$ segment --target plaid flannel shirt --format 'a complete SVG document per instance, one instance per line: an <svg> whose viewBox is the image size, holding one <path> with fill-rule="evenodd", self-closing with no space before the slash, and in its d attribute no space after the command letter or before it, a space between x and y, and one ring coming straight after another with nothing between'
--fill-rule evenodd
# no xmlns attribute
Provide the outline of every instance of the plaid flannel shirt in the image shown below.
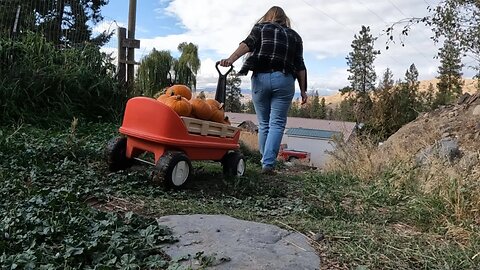
<svg viewBox="0 0 480 270"><path fill-rule="evenodd" d="M297 71L306 70L303 58L303 43L301 37L292 29L280 24L279 23L259 23L255 24L247 38L243 41L248 47L251 53L246 59L238 75L246 75L248 71L259 72L267 70L278 70L286 73L290 73L295 76Z"/></svg>

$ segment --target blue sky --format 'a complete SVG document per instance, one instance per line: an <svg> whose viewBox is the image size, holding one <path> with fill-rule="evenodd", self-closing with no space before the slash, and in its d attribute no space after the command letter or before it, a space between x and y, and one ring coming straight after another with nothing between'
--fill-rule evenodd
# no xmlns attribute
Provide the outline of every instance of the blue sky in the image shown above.
<svg viewBox="0 0 480 270"><path fill-rule="evenodd" d="M279 1L267 0L258 1L222 0L137 0L137 23L136 38L141 40L141 48L135 51L137 60L146 55L154 48L158 50L170 50L173 56L179 55L175 47L182 42L192 42L198 46L202 66L198 76L198 88L215 87L218 77L213 63L221 59L228 57L248 34L255 21L260 17L273 5L281 6L292 20L292 27L302 36L304 43L304 56L308 72L309 90L317 90L322 95L328 95L349 84L347 79L348 75L345 58L351 50L350 46L354 35L358 33L362 25L370 25L372 35L378 38L375 44L381 53L374 62L378 78L387 67L392 70L396 79L401 79L410 64L415 63L419 71L420 79L431 79L436 76L439 62L434 57L440 45L433 44L429 37L432 32L418 24L405 40L405 47L396 44L385 50L386 35L382 33L389 24L407 17L421 17L427 15L427 6L435 4L440 0L341 0L337 1L323 0L283 0ZM105 18L104 22L96 26L96 30L116 29L117 25L127 26L129 0L111 0L101 11ZM105 51L115 54L116 38L104 47ZM242 88L249 88L250 80L248 76L242 78ZM465 77L473 77L473 71L464 69ZM237 69L241 66L243 59L239 59L234 65Z"/></svg>

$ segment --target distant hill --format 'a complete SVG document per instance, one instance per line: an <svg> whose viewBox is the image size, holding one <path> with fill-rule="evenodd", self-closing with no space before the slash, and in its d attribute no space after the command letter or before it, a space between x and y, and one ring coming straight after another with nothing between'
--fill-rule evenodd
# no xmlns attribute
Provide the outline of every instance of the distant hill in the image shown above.
<svg viewBox="0 0 480 270"><path fill-rule="evenodd" d="M463 91L471 94L476 92L476 86L477 80L469 79L464 79L465 82L463 87ZM437 79L430 79L432 80L428 80L420 81L420 91L425 91L427 90L430 83L432 83L432 84L436 90L436 86L439 80Z"/></svg>
<svg viewBox="0 0 480 270"><path fill-rule="evenodd" d="M334 93L336 94L326 96L320 96L320 100L323 97L325 98L326 105L333 107L340 103L346 96L342 96L340 92ZM477 81L472 79L464 79L465 83L463 87L463 91L471 94L476 92L476 86ZM420 81L420 85L419 87L420 91L426 91L430 83L434 86L435 90L437 84L439 80L437 79L432 79L430 80L426 80ZM215 88L209 88L197 89L197 93L203 90L208 98L214 98L216 90L216 86ZM251 89L241 89L243 97L241 101L246 102L251 99ZM295 99L300 97L300 93L295 93L294 99Z"/></svg>
<svg viewBox="0 0 480 270"><path fill-rule="evenodd" d="M331 106L333 107L340 103L345 97L346 96L342 96L340 92L336 93L336 94L328 96L324 96L325 98L326 104ZM464 79L465 83L463 87L463 91L471 94L476 92L476 86L477 80L469 79ZM438 79L432 79L430 80L426 80L420 81L419 90L422 91L426 91L431 83L435 89L436 91L437 87Z"/></svg>

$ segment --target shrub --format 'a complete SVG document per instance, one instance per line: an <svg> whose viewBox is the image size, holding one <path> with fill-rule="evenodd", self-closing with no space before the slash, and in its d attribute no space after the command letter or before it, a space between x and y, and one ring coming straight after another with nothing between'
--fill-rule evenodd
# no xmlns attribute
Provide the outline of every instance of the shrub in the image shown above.
<svg viewBox="0 0 480 270"><path fill-rule="evenodd" d="M1 123L9 123L22 121L27 123L50 124L49 118L57 121L68 123L74 117L95 120L101 118L112 119L117 117L123 107L125 98L118 87L115 77L115 68L109 56L101 52L97 46L86 44L81 48L57 48L39 35L27 34L18 41L0 38L0 119Z"/></svg>

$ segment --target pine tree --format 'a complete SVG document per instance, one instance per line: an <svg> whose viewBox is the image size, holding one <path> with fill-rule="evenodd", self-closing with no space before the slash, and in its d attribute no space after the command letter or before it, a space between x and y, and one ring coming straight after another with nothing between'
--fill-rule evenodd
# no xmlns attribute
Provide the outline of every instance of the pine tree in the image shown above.
<svg viewBox="0 0 480 270"><path fill-rule="evenodd" d="M232 70L229 74L227 78L226 86L226 90L225 107L226 111L233 112L240 112L241 110L241 103L240 98L244 96L241 94L240 83L241 85L241 80L236 71Z"/></svg>
<svg viewBox="0 0 480 270"><path fill-rule="evenodd" d="M405 79L407 84L412 90L416 92L418 90L420 83L418 80L419 73L415 65L415 64L412 63L409 68L406 72L405 75Z"/></svg>
<svg viewBox="0 0 480 270"><path fill-rule="evenodd" d="M315 91L313 95L313 98L309 107L309 118L319 118L320 112L320 100L319 96L318 91Z"/></svg>
<svg viewBox="0 0 480 270"><path fill-rule="evenodd" d="M319 116L318 118L322 119L326 119L327 117L327 111L328 107L327 109L325 102L326 103L325 99L323 96L320 102L320 109Z"/></svg>
<svg viewBox="0 0 480 270"><path fill-rule="evenodd" d="M393 88L394 84L393 74L391 70L388 68L387 68L384 73L382 77L382 79L379 84L378 90L389 90Z"/></svg>
<svg viewBox="0 0 480 270"><path fill-rule="evenodd" d="M375 102L372 111L374 112L369 122L369 126L372 132L376 134L379 138L384 138L389 131L389 122L393 121L392 118L393 111L392 100L394 84L393 73L388 67L383 74L380 82L378 88L375 93Z"/></svg>
<svg viewBox="0 0 480 270"><path fill-rule="evenodd" d="M254 104L252 100L250 100L246 103L245 107L246 107L245 113L254 114L256 113L255 110Z"/></svg>
<svg viewBox="0 0 480 270"><path fill-rule="evenodd" d="M405 103L405 107L401 109L407 113L406 118L411 120L407 120L409 121L413 120L412 118L417 116L416 112L421 106L419 100L419 87L420 83L418 79L419 74L415 64L412 63L405 73L405 84L404 91L407 91L402 95L406 98Z"/></svg>
<svg viewBox="0 0 480 270"><path fill-rule="evenodd" d="M368 27L362 26L359 36L355 35L351 45L353 49L346 58L347 60L348 70L351 74L348 78L351 84L352 90L361 95L363 95L375 89L376 74L375 72L373 63L376 57L380 53L378 50L374 50L374 42L375 40L370 33L370 28Z"/></svg>
<svg viewBox="0 0 480 270"><path fill-rule="evenodd" d="M419 93L418 100L420 104L420 108L419 110L423 112L429 111L433 109L435 98L436 93L434 85L430 82L426 90L427 91L421 92Z"/></svg>
<svg viewBox="0 0 480 270"><path fill-rule="evenodd" d="M337 107L334 113L335 117L334 116L335 120L348 121L355 121L354 106L355 100L352 98L345 98L347 99L343 99Z"/></svg>
<svg viewBox="0 0 480 270"><path fill-rule="evenodd" d="M296 100L292 101L292 103L289 108L288 115L290 117L297 117L299 116L299 112L300 102L298 97Z"/></svg>
<svg viewBox="0 0 480 270"><path fill-rule="evenodd" d="M351 46L353 50L346 58L349 67L348 71L352 74L347 78L350 81L352 90L355 94L354 98L356 103L355 108L355 114L357 122L362 122L368 119L368 115L372 107L372 102L369 93L375 89L376 74L375 72L373 63L376 57L380 53L378 50L374 50L374 42L375 40L370 33L370 28L363 26L358 36L354 34L354 39L352 42Z"/></svg>
<svg viewBox="0 0 480 270"><path fill-rule="evenodd" d="M461 53L458 45L453 41L447 39L444 44L439 53L440 60L439 73L437 86L438 90L435 100L434 106L436 107L450 103L462 93L462 87L464 82L462 79L462 71L463 65L461 62Z"/></svg>
<svg viewBox="0 0 480 270"><path fill-rule="evenodd" d="M405 82L399 81L395 84L393 82L393 74L388 68L385 72L376 95L376 101L374 105L374 115L368 125L371 130L378 138L383 139L388 137L399 129L405 124L415 119L417 115L417 106L416 97L419 84L418 79L418 73L413 63L406 72L405 75Z"/></svg>

